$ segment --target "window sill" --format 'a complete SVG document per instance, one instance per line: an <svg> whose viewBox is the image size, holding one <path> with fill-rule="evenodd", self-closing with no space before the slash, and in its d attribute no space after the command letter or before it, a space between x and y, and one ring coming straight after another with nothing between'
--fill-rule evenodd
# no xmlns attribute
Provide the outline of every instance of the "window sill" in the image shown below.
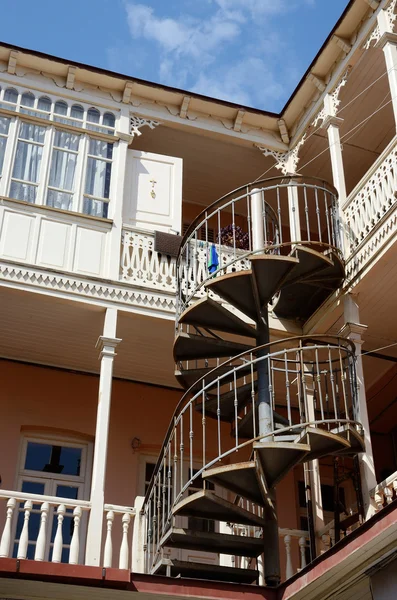
<svg viewBox="0 0 397 600"><path fill-rule="evenodd" d="M50 213L55 213L81 219L109 225L113 225L113 220L108 218L98 217L68 210L65 210L54 207L32 203L26 201L15 199L9 197L1 196L0 199L0 204L9 203L18 205L28 207L34 210L36 209L43 212L47 211Z"/></svg>

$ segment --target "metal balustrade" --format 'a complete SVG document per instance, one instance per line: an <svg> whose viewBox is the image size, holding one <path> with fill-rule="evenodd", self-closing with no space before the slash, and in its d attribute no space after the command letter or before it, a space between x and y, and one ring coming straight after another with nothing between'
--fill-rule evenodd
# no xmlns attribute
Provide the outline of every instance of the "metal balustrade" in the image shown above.
<svg viewBox="0 0 397 600"><path fill-rule="evenodd" d="M146 520L146 544L145 571L150 572L162 551L160 543L167 530L176 523L173 508L189 494L192 487L196 490L207 485L202 477L206 469L225 462L229 456L231 463L246 460L254 440L277 440L287 436L298 436L306 426L333 432L347 424L361 434L356 398L356 380L354 358L354 346L351 341L333 337L314 336L290 338L260 346L224 362L196 382L183 396L174 413L146 494L143 508ZM260 363L266 363L269 374L269 389L272 411L272 431L265 436L259 434L256 399L257 368ZM248 401L243 406L239 406L237 381L251 389ZM230 421L230 404L225 408L223 402L224 394L234 394L233 416Z"/></svg>

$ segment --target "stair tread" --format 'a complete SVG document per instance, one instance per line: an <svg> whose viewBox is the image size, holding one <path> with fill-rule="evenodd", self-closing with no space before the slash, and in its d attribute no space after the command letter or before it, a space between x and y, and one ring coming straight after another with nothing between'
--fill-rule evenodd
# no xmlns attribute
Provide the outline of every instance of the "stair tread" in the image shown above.
<svg viewBox="0 0 397 600"><path fill-rule="evenodd" d="M279 290L283 282L290 272L298 268L299 261L296 257L270 254L261 254L250 257L251 261L251 267L254 274L260 299L260 303L262 307L268 304L271 299Z"/></svg>
<svg viewBox="0 0 397 600"><path fill-rule="evenodd" d="M220 395L219 404L220 413L219 418L221 421L230 422L235 419L235 408L234 404L235 398L235 389L230 390L230 391ZM237 400L238 404L237 409L237 413L241 410L251 401L252 389L253 387L255 392L257 391L257 382L255 379L253 385L250 383L237 387ZM218 408L218 397L209 395L206 401L205 406L206 414L213 418L218 418L217 412ZM200 412L202 411L202 401L195 404L195 409Z"/></svg>
<svg viewBox="0 0 397 600"><path fill-rule="evenodd" d="M314 286L309 282L297 282L283 288L276 305L273 310L277 317L287 319L297 319L306 321L339 286L339 283L332 289L321 287L321 284Z"/></svg>
<svg viewBox="0 0 397 600"><path fill-rule="evenodd" d="M202 476L204 480L207 480L254 502L259 505L264 505L263 496L261 492L261 488L260 479L255 461L246 461L229 465L225 465L208 469L204 471Z"/></svg>
<svg viewBox="0 0 397 600"><path fill-rule="evenodd" d="M205 380L206 384L212 383L216 386L216 381L221 375L225 375L221 381L223 385L233 380L235 375L237 380L251 373L251 365L243 366L234 373L231 365L215 367L207 367L178 370L175 372L175 376L181 385L186 389L192 388L192 392L202 388L202 382L201 378L207 375Z"/></svg>
<svg viewBox="0 0 397 600"><path fill-rule="evenodd" d="M349 441L341 436L324 429L309 427L305 427L302 432L297 441L299 443L309 444L310 448L310 453L306 456L305 461L316 459L332 454L341 450L350 449L350 445Z"/></svg>
<svg viewBox="0 0 397 600"><path fill-rule="evenodd" d="M247 439L252 439L254 436L253 426L252 409L252 405L247 411L245 415L240 419L238 426L238 433L240 438ZM288 419L284 417L278 413L274 411L273 414L273 418L275 430L280 429L285 427L289 427ZM258 406L256 406L256 427L258 427L259 420L258 411ZM294 439L301 432L294 428ZM234 428L232 434L234 436Z"/></svg>
<svg viewBox="0 0 397 600"><path fill-rule="evenodd" d="M259 578L259 572L254 569L244 569L233 567L203 563L196 563L171 559L161 559L152 570L151 574L166 575L170 569L170 575L174 577L178 576L189 578L238 583L252 584Z"/></svg>
<svg viewBox="0 0 397 600"><path fill-rule="evenodd" d="M208 490L201 490L180 501L177 505L173 507L173 514L177 515L211 519L242 524L264 526L264 519L239 507L218 496L213 492Z"/></svg>
<svg viewBox="0 0 397 600"><path fill-rule="evenodd" d="M310 281L314 280L319 281L323 280L338 279L343 280L345 275L345 271L344 264L342 260L337 253L331 250L324 255L330 260L332 264L327 267L323 269L318 273L315 273L308 277L305 281Z"/></svg>
<svg viewBox="0 0 397 600"><path fill-rule="evenodd" d="M344 438L349 442L349 447L344 448L339 451L337 451L336 455L353 455L365 451L365 441L364 439L353 425L348 423L333 429L330 432Z"/></svg>
<svg viewBox="0 0 397 600"><path fill-rule="evenodd" d="M298 281L304 280L309 277L316 275L321 276L325 269L333 266L332 260L326 256L324 254L306 246L299 246L292 251L290 255L298 260L298 264L289 274L282 285L290 285Z"/></svg>
<svg viewBox="0 0 397 600"><path fill-rule="evenodd" d="M234 334L256 338L256 333L255 328L241 319L226 308L219 302L207 297L198 300L184 311L180 317L179 322L207 328Z"/></svg>
<svg viewBox="0 0 397 600"><path fill-rule="evenodd" d="M303 460L310 451L310 445L303 443L270 441L268 442L260 442L254 443L253 448L258 455L261 462L266 481L269 487L273 487L297 464Z"/></svg>
<svg viewBox="0 0 397 600"><path fill-rule="evenodd" d="M220 296L230 304L252 319L256 322L258 317L258 309L255 303L252 288L252 270L246 270L232 273L216 277L205 283L205 289L211 291Z"/></svg>
<svg viewBox="0 0 397 600"><path fill-rule="evenodd" d="M174 354L174 358L175 362L205 358L231 357L250 350L252 346L232 341L220 339L208 336L204 336L190 333L180 332L175 338L173 350Z"/></svg>
<svg viewBox="0 0 397 600"><path fill-rule="evenodd" d="M250 557L256 557L263 552L263 539L259 538L229 534L210 532L205 532L173 527L164 535L160 543L160 546L187 549L193 549L205 552L219 553Z"/></svg>

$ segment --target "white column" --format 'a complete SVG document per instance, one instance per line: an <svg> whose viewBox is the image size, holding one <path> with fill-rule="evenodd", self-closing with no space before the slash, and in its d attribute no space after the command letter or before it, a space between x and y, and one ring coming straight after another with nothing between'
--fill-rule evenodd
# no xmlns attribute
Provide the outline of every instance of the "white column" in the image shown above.
<svg viewBox="0 0 397 600"><path fill-rule="evenodd" d="M380 38L376 45L376 47L382 48L384 53L389 84L394 115L396 126L397 128L397 34L393 33L392 26L387 10L381 10L377 16Z"/></svg>
<svg viewBox="0 0 397 600"><path fill-rule="evenodd" d="M347 198L344 168L342 154L342 147L339 129L344 120L336 116L335 101L330 94L326 94L324 101L325 118L322 127L327 130L333 180L333 184L338 193L338 198L339 215L343 214L342 208ZM348 247L345 235L345 231L342 220L340 222L342 251Z"/></svg>
<svg viewBox="0 0 397 600"><path fill-rule="evenodd" d="M111 231L108 235L109 240L107 251L107 271L109 279L118 280L120 271L122 223L123 210L123 206L127 168L128 146L133 141L133 136L129 135L129 106L122 106L119 124L120 131L116 131L120 137L115 150L115 160L114 169L112 175L112 200L110 204L110 210L109 217L113 222Z"/></svg>
<svg viewBox="0 0 397 600"><path fill-rule="evenodd" d="M115 349L121 340L116 337L117 315L117 308L107 308L105 318L103 336L99 337L97 344L100 350L100 362L101 360L95 442L91 490L91 509L87 534L86 557L86 565L95 566L100 566L104 503L104 493L107 453L112 384L113 362L116 355Z"/></svg>
<svg viewBox="0 0 397 600"><path fill-rule="evenodd" d="M356 354L357 358L356 363L358 414L356 418L361 424L363 428L365 443L365 452L359 455L361 477L361 481L365 515L366 519L372 516L375 512L374 507L371 503L370 492L377 484L375 472L368 414L363 369L361 353L363 344L362 335L366 330L368 326L360 324L359 317L359 309L355 299L349 294L344 297L344 316L345 324L340 333L341 336L346 337L354 342L356 349Z"/></svg>
<svg viewBox="0 0 397 600"><path fill-rule="evenodd" d="M144 501L144 496L136 496L134 506L135 510L135 514L133 526L132 549L132 572L137 573L145 573L145 556L144 547L146 543L145 534L145 516L142 512Z"/></svg>
<svg viewBox="0 0 397 600"><path fill-rule="evenodd" d="M292 242L297 242L301 241L301 229L300 225L299 204L298 189L293 181L287 186L288 204L289 210L290 232Z"/></svg>

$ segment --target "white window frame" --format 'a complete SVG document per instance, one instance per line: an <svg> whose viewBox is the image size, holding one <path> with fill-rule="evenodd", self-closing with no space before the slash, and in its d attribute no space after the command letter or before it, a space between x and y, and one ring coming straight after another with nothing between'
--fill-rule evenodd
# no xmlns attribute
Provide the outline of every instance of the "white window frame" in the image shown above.
<svg viewBox="0 0 397 600"><path fill-rule="evenodd" d="M56 496L56 489L58 485L69 485L78 489L77 500L88 500L90 493L92 470L94 443L77 437L57 434L48 434L32 432L23 434L21 438L18 460L18 465L15 482L15 489L21 492L23 481L36 482L44 484L44 495ZM80 471L80 476L35 471L24 468L28 444L30 442L78 448L82 448ZM86 511L83 512L80 528L81 537L80 554L79 560L82 560L85 550L85 543L88 520ZM51 507L47 520L48 526L45 553L45 560L48 560L51 546L51 537L53 518L55 511ZM13 531L13 550L16 540L16 533L18 517L20 511L19 504L14 514ZM29 544L35 545L36 541L29 540ZM62 546L68 548L68 543ZM33 503L40 504L39 500Z"/></svg>

